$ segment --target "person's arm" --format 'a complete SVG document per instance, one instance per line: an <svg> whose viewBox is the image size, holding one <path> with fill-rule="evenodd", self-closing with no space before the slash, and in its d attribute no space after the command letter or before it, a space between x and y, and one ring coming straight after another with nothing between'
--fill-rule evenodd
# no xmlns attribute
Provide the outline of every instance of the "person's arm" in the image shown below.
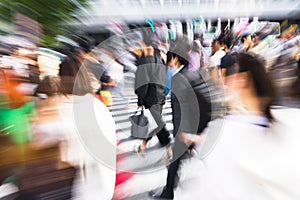
<svg viewBox="0 0 300 200"><path fill-rule="evenodd" d="M225 82L226 68L221 68L221 76L223 84L225 83Z"/></svg>
<svg viewBox="0 0 300 200"><path fill-rule="evenodd" d="M188 133L192 133L197 131L197 127L196 126L197 124L194 116L192 116L193 111L197 110L198 104L197 99L193 91L193 90L185 76L180 73L178 73L172 78L172 82L171 89L173 94L178 102L178 106L174 107L174 109L178 109L178 112L174 111L177 113L180 113L180 116L175 116L176 118L180 120L180 131Z"/></svg>
<svg viewBox="0 0 300 200"><path fill-rule="evenodd" d="M143 104L143 100L147 94L148 90L149 77L148 74L147 70L147 66L139 66L136 73L135 82L135 93L138 97L138 106L142 106Z"/></svg>
<svg viewBox="0 0 300 200"><path fill-rule="evenodd" d="M154 62L154 60L153 56L146 56L148 57L144 57L144 59L141 63L139 67L137 69L135 77L135 93L138 97L138 106L142 106L143 104L143 100L146 96L148 92L148 85L150 82L150 78L151 74L149 73L149 69Z"/></svg>
<svg viewBox="0 0 300 200"><path fill-rule="evenodd" d="M195 145L201 142L202 138L200 135L202 134L193 134L189 133L181 132L180 136L180 140L188 146L193 145Z"/></svg>

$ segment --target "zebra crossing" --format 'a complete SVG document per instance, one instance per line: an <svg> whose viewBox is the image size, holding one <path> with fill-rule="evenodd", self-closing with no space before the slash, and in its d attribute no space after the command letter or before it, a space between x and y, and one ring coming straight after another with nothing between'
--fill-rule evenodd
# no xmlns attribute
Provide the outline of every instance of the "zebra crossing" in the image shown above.
<svg viewBox="0 0 300 200"><path fill-rule="evenodd" d="M126 96L130 99L128 104L124 102L122 98L113 96L113 104L110 108L110 110L115 121L117 129L118 132L122 132L124 135L129 136L131 135L130 131L131 125L129 119L129 117L135 113L137 109L137 97L134 95L129 95L131 96ZM168 130L172 131L173 127L172 121L172 117L171 102L170 98L167 98L166 103L163 107L163 111L162 115L164 120L166 123Z"/></svg>
<svg viewBox="0 0 300 200"><path fill-rule="evenodd" d="M166 174L166 166L167 156L165 147L161 147L158 141L157 137L153 137L148 143L146 153L145 155L139 155L133 152L133 148L141 143L141 139L131 137L131 125L129 117L135 113L137 109L137 97L132 90L125 89L125 94L130 99L128 103L114 94L112 94L112 106L109 108L115 121L116 126L118 143L117 150L117 180L118 184L116 184L114 199L126 199L130 200L145 199L152 199L148 196L148 192L152 187L159 188L163 187ZM169 131L173 131L171 103L170 98L167 98L166 103L163 108L163 118ZM148 180L147 184L141 184L146 177Z"/></svg>
<svg viewBox="0 0 300 200"><path fill-rule="evenodd" d="M141 142L141 139L131 137L131 125L129 117L135 113L137 109L137 97L135 94L127 95L129 99L129 103L125 102L121 97L117 97L113 94L112 97L113 105L109 108L115 121L118 139L121 142L120 149L123 153L127 153L133 150L133 147ZM163 107L163 114L162 112L163 119L166 123L166 127L171 133L173 129L172 118L171 99L168 97L164 106ZM149 145L150 149L157 144L158 140L154 136Z"/></svg>
<svg viewBox="0 0 300 200"><path fill-rule="evenodd" d="M125 74L125 87L123 92L129 100L128 102L116 94L112 93L112 106L110 106L110 110L116 125L118 143L117 150L117 168L121 173L117 173L117 177L127 177L128 179L115 187L115 192L119 199L125 199L129 200L144 199L151 199L148 194L148 191L162 188L165 183L167 173L166 164L168 163L166 149L165 147L161 147L157 138L158 137L154 137L147 143L146 155L138 155L133 152L134 147L140 144L142 140L131 137L131 125L129 117L135 113L137 109L137 97L134 93L133 87L134 83L134 78ZM173 131L172 117L171 100L170 96L167 96L165 105L163 106L162 117L166 124L166 128L171 132ZM220 116L220 110L224 110L221 103L222 101L222 96L219 92L212 89L209 94L214 100L215 108L215 116ZM146 179L148 183L144 183Z"/></svg>
<svg viewBox="0 0 300 200"><path fill-rule="evenodd" d="M129 165L131 167L135 170L142 170L154 168L163 166L165 163L165 148L161 148L159 143L157 137L153 137L147 144L147 152L146 154L149 159L147 162L143 162L143 160L138 159L136 154L133 151L134 147L139 145L142 141L142 139L131 137L131 123L129 117L135 113L137 109L137 97L132 90L126 88L125 93L128 99L129 97L129 102L124 101L120 96L119 98L116 94L112 94L112 106L109 108L115 121L117 134L117 138L119 142L118 149L118 156L130 158L124 160L124 166L127 170ZM163 107L162 118L166 124L166 128L167 128L171 134L173 130L171 100L170 96L167 96L165 105ZM214 98L216 103L214 104L220 107L215 110L213 116L219 116L225 113L219 110L224 110L220 101L216 98ZM216 92L215 97L219 96ZM157 155L161 155L158 158ZM152 160L149 158L153 157Z"/></svg>
<svg viewBox="0 0 300 200"><path fill-rule="evenodd" d="M117 93L112 93L112 106L109 108L115 121L118 139L121 143L119 150L124 153L132 152L134 146L140 144L141 140L131 137L131 125L129 117L135 113L137 109L137 97L134 91L134 73L124 73L124 87L123 92L129 100L128 102L121 97L119 97ZM226 111L224 104L224 98L223 93L218 90L212 85L211 85L208 91L209 91L207 95L212 99L213 108L212 115L213 119L224 116ZM173 129L172 117L171 100L170 94L166 98L165 105L163 106L162 117L166 124L166 128L172 133ZM153 137L148 144L148 149L155 148L158 144L158 139L155 137Z"/></svg>

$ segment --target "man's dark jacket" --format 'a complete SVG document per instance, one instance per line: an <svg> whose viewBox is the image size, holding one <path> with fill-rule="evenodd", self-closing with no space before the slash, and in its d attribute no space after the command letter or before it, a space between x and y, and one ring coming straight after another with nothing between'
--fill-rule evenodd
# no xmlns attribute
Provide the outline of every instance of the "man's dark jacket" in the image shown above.
<svg viewBox="0 0 300 200"><path fill-rule="evenodd" d="M173 122L174 127L173 131L174 135L181 132L191 133L194 134L201 133L211 119L211 99L209 93L209 89L208 84L204 81L203 77L205 75L203 71L188 71L188 67L183 67L172 79L171 89L172 91L172 100Z"/></svg>

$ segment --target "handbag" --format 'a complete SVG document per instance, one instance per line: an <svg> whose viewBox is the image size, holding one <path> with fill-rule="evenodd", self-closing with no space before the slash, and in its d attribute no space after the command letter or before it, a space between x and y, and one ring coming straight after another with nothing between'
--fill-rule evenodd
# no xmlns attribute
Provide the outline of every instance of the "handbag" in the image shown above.
<svg viewBox="0 0 300 200"><path fill-rule="evenodd" d="M129 118L129 119L131 123L131 136L135 138L144 139L148 138L148 127L149 123L148 119L144 114L144 109L142 109L140 113L141 114L138 114L138 110L132 115Z"/></svg>

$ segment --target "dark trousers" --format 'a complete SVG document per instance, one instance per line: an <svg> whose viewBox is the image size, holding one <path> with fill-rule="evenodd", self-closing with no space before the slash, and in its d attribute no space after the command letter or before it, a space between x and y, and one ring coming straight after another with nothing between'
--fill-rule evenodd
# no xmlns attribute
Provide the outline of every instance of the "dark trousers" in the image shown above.
<svg viewBox="0 0 300 200"><path fill-rule="evenodd" d="M155 104L149 108L150 110L150 112L155 120L158 126L155 130L154 129L150 135L151 137L147 138L147 141L151 140L152 137L152 136L157 135L159 141L162 146L168 145L170 142L170 134L166 127L165 123L162 118L162 111L163 105Z"/></svg>
<svg viewBox="0 0 300 200"><path fill-rule="evenodd" d="M176 139L173 148L173 158L168 168L167 181L165 189L165 192L171 196L173 196L173 191L177 184L179 179L177 172L181 163L181 161L184 155L187 151L188 150L188 146L187 146L177 138Z"/></svg>

